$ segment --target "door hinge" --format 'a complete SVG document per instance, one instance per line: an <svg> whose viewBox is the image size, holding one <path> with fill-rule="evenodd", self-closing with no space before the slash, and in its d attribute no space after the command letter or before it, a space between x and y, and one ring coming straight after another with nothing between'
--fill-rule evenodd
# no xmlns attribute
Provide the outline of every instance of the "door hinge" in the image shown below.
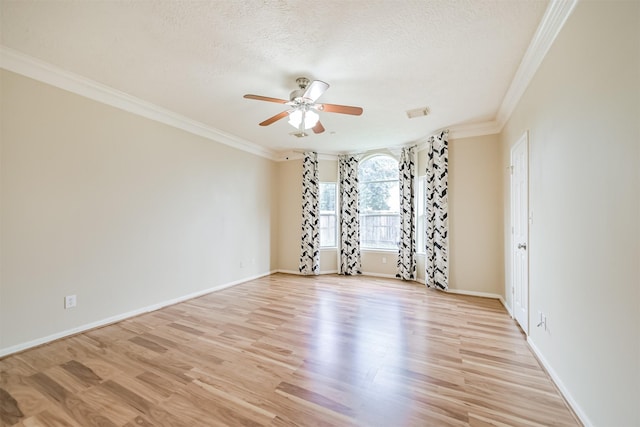
<svg viewBox="0 0 640 427"><path fill-rule="evenodd" d="M510 167L509 165L510 174L513 175L514 171L514 167L512 164Z"/></svg>

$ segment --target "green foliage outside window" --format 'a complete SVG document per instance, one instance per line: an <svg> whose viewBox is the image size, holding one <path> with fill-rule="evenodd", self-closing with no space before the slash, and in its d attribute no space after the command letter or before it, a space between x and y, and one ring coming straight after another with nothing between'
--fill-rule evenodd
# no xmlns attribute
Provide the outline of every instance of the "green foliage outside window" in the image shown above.
<svg viewBox="0 0 640 427"><path fill-rule="evenodd" d="M359 177L360 192L359 197L360 211L363 213L374 211L387 211L392 209L389 203L392 188L397 187L398 177L398 162L389 156L378 155L361 162L358 173Z"/></svg>

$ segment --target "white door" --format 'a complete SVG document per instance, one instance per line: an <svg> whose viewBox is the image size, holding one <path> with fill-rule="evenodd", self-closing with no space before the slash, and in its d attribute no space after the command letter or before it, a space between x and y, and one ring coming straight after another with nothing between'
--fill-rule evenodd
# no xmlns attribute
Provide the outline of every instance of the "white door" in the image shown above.
<svg viewBox="0 0 640 427"><path fill-rule="evenodd" d="M528 156L528 136L526 132L511 149L511 214L512 236L511 240L513 313L515 318L525 332L528 336L529 316L528 295L529 297L528 280L529 275L528 256Z"/></svg>

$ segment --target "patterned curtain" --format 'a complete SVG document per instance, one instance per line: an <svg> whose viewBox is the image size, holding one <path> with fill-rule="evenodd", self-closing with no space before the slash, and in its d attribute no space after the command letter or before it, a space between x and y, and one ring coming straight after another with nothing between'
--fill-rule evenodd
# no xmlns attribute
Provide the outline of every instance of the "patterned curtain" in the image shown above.
<svg viewBox="0 0 640 427"><path fill-rule="evenodd" d="M358 196L358 157L350 155L341 155L338 160L339 166L339 200L340 222L340 264L339 273L346 275L361 274L360 243Z"/></svg>
<svg viewBox="0 0 640 427"><path fill-rule="evenodd" d="M402 149L399 165L400 218L400 237L397 264L397 272L396 277L405 280L415 280L416 276L416 222L415 195L414 191L415 181L415 164L414 160L415 146L413 147L406 147Z"/></svg>
<svg viewBox="0 0 640 427"><path fill-rule="evenodd" d="M299 269L300 273L308 275L312 274L319 275L320 261L320 254L319 249L320 245L319 228L319 189L317 152L304 152L303 169L302 214L302 228L301 251Z"/></svg>
<svg viewBox="0 0 640 427"><path fill-rule="evenodd" d="M426 256L425 260L426 270L426 286L443 290L448 290L448 196L447 192L448 172L448 131L444 131L438 135L429 137L427 149L428 161L426 172L426 195L425 202L426 210L425 214L426 220Z"/></svg>

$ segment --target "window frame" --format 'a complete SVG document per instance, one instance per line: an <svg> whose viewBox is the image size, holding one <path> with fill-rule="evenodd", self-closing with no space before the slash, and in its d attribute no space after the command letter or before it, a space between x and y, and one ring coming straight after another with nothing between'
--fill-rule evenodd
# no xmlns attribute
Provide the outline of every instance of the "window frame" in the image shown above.
<svg viewBox="0 0 640 427"><path fill-rule="evenodd" d="M364 235L363 230L363 223L362 219L363 215L366 216L361 209L361 199L359 200L360 246L361 251L390 252L394 253L398 251L400 224L400 204L399 195L398 193L397 207L397 211L389 214L397 218L397 229L396 233L397 237L394 247L387 247L365 246L362 239ZM377 152L368 155L359 162L359 170L364 162L376 157L387 157L393 160L398 167L396 171L397 177L393 179L376 180L366 181L366 184L385 183L391 182L397 186L397 190L399 191L399 160L394 156L390 154ZM362 181L359 175L358 188L359 196L362 192L362 186L365 182Z"/></svg>

